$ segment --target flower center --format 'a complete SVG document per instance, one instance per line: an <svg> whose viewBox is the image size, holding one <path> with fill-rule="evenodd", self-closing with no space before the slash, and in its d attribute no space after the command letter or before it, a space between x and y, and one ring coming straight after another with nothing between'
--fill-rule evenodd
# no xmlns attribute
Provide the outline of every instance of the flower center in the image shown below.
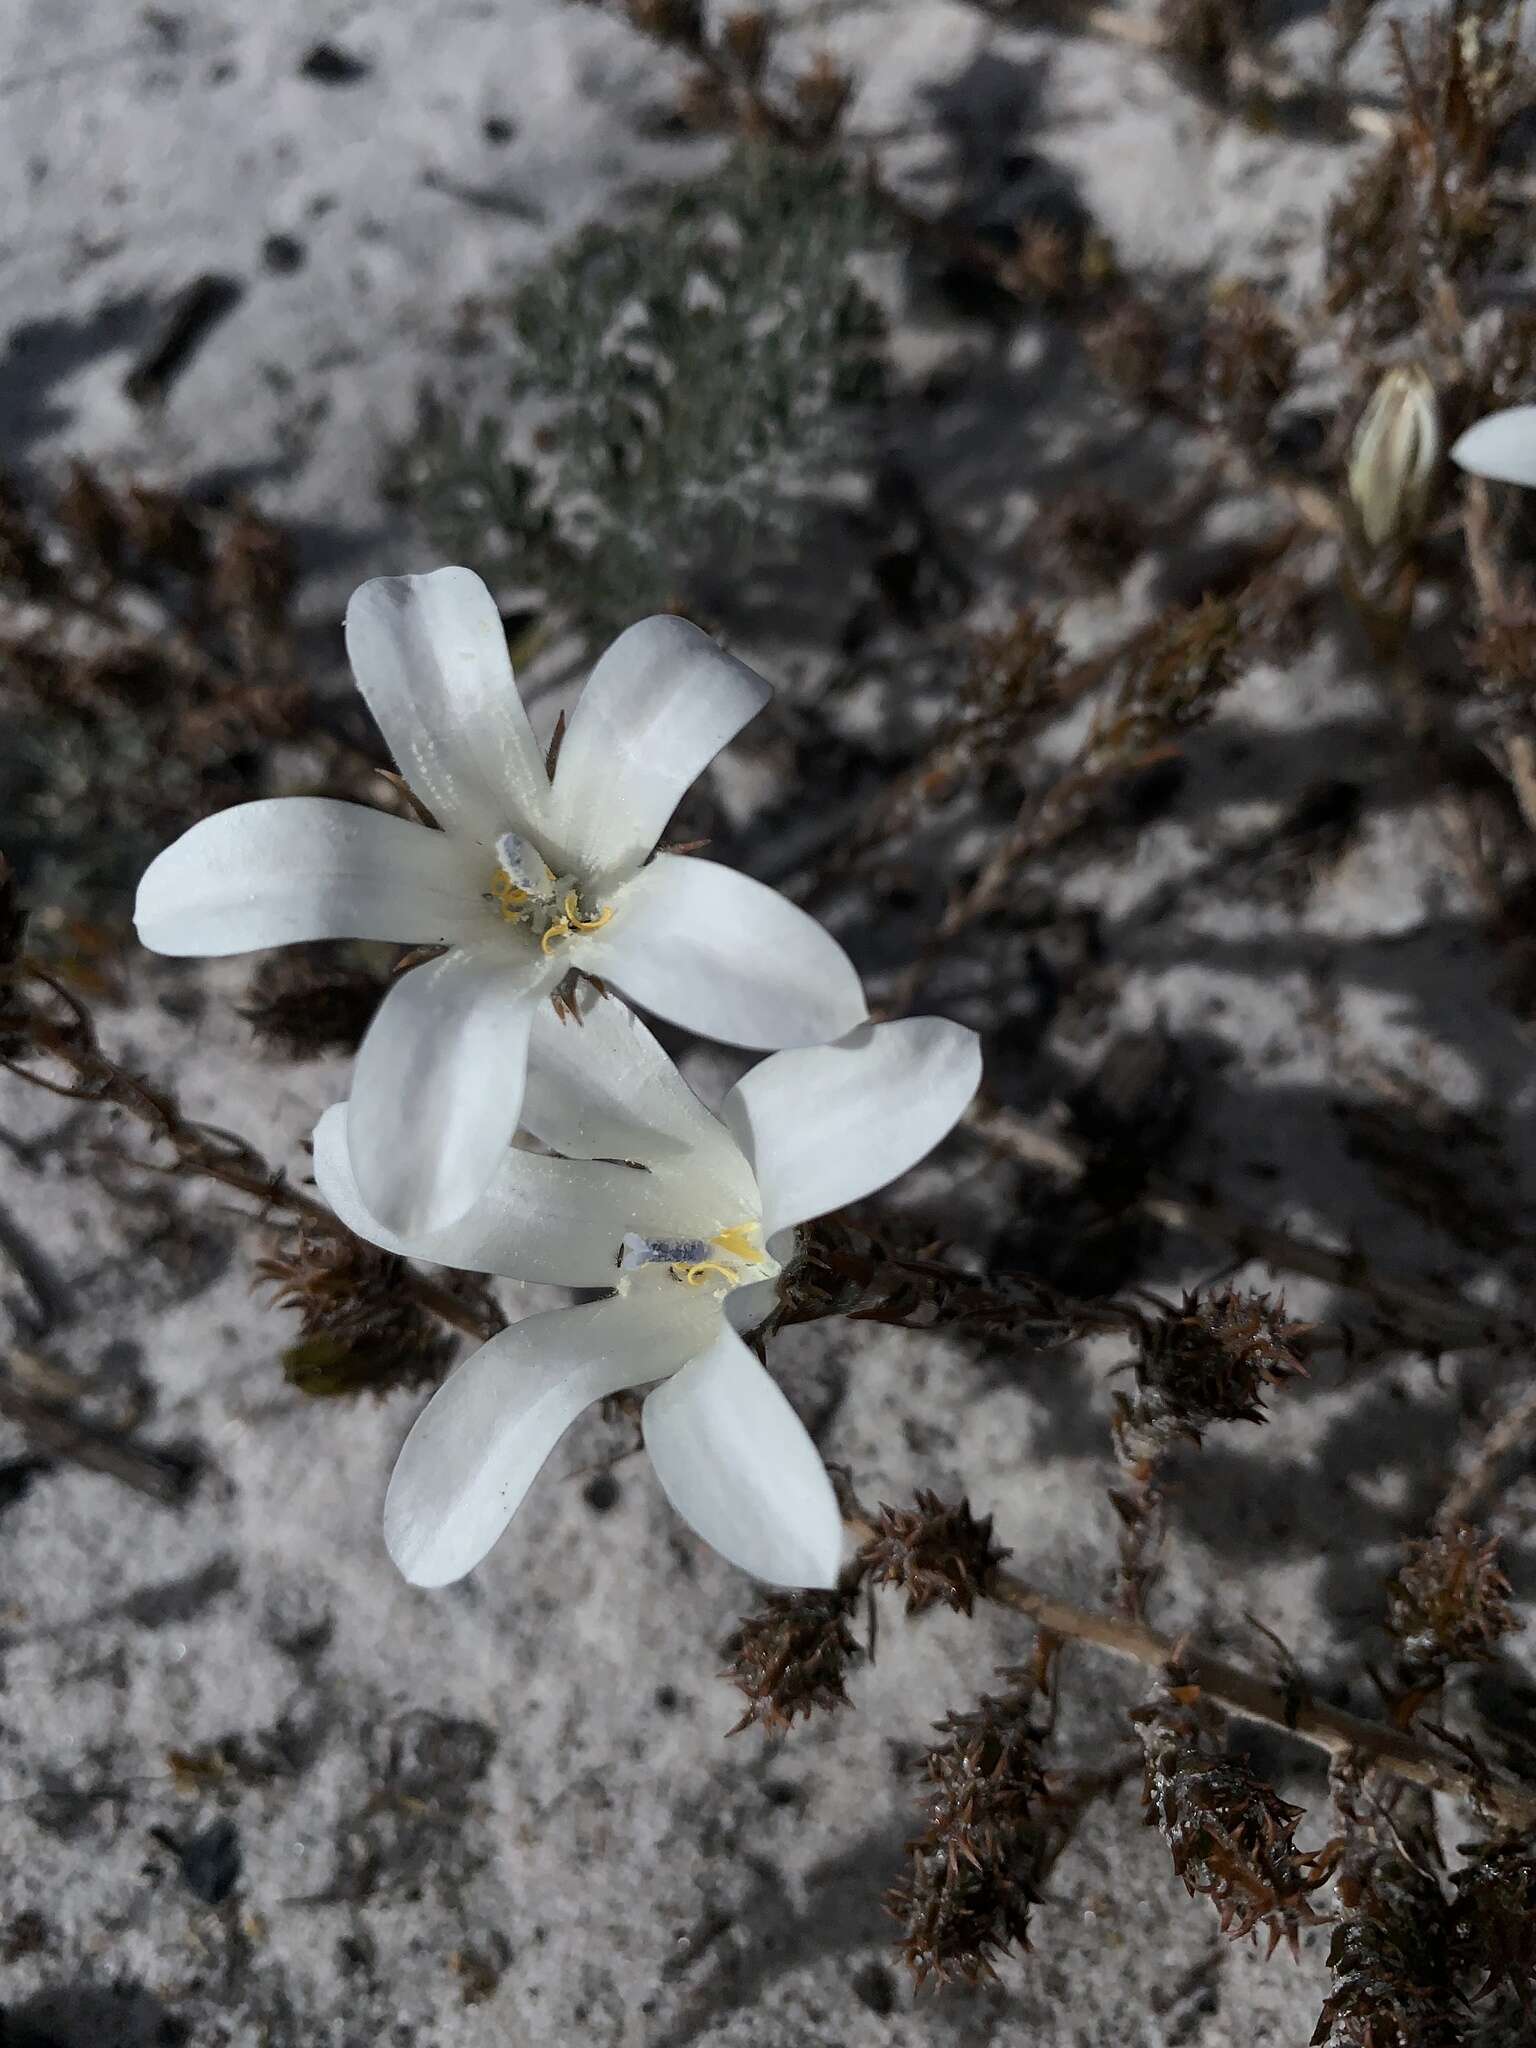
<svg viewBox="0 0 1536 2048"><path fill-rule="evenodd" d="M778 1267L757 1241L761 1228L755 1220L746 1220L722 1230L709 1239L649 1240L632 1233L623 1238L619 1263L621 1270L632 1271L650 1264L665 1264L676 1281L696 1289L712 1282L722 1291L728 1291L751 1279L771 1277Z"/></svg>
<svg viewBox="0 0 1536 2048"><path fill-rule="evenodd" d="M535 846L509 831L494 842L497 861L489 893L504 921L526 926L539 941L541 952L549 956L559 944L604 928L614 915L612 904L594 906L584 902L576 876L556 876Z"/></svg>

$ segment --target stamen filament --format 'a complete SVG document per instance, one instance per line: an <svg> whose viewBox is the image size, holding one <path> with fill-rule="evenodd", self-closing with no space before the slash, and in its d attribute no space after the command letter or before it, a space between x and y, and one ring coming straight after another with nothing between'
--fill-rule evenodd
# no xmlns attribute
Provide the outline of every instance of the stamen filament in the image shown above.
<svg viewBox="0 0 1536 2048"><path fill-rule="evenodd" d="M612 905L605 905L595 917L583 918L580 914L579 900L575 891L565 897L563 922L567 923L573 932L588 933L602 929L612 919L614 912Z"/></svg>
<svg viewBox="0 0 1536 2048"><path fill-rule="evenodd" d="M720 1262L705 1260L689 1265L674 1264L671 1268L673 1275L690 1287L700 1287L710 1273L719 1275L729 1287L734 1287L740 1283L740 1275Z"/></svg>

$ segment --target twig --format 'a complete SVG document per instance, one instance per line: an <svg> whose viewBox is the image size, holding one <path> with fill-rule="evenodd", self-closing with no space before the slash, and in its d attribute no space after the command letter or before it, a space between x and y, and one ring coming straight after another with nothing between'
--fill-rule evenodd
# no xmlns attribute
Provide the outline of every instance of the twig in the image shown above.
<svg viewBox="0 0 1536 2048"><path fill-rule="evenodd" d="M1536 1822L1536 1791L1442 1753L1404 1731L1321 1703L1293 1681L1280 1688L1182 1638L1165 1638L1137 1621L1077 1607L1035 1588L1013 1574L998 1569L989 1581L987 1596L1057 1636L1090 1644L1153 1670L1176 1665L1182 1682L1194 1684L1233 1715L1283 1730L1337 1758L1356 1757L1392 1776L1438 1791L1470 1798L1512 1823L1526 1827ZM880 1531L860 1515L847 1522L860 1544L879 1539Z"/></svg>
<svg viewBox="0 0 1536 2048"><path fill-rule="evenodd" d="M7 1009L3 1022L14 1033L23 1033L38 1052L62 1065L72 1078L68 1083L56 1081L12 1057L0 1058L0 1065L32 1085L74 1100L111 1105L127 1112L174 1152L174 1162L166 1169L141 1160L144 1169L208 1178L257 1200L263 1220L275 1212L288 1220L333 1236L349 1237L346 1228L324 1203L293 1186L284 1171L271 1167L248 1141L235 1134L186 1118L175 1097L121 1068L101 1049L91 1014L74 995L32 961L23 958L10 973L10 987L18 996L28 978L44 985L64 1006L69 1016L61 1022L30 1002L20 1014ZM456 1300L452 1293L407 1267L401 1285L419 1305L467 1335L484 1342L505 1326L498 1318L494 1324Z"/></svg>
<svg viewBox="0 0 1536 2048"><path fill-rule="evenodd" d="M108 1475L159 1504L174 1507L182 1505L196 1481L196 1468L172 1455L135 1444L128 1436L84 1420L22 1391L0 1377L0 1415L17 1424L45 1452Z"/></svg>
<svg viewBox="0 0 1536 2048"><path fill-rule="evenodd" d="M822 1220L803 1228L777 1321L781 1326L833 1316L919 1330L955 1329L1008 1337L1031 1348L1053 1349L1093 1334L1137 1335L1145 1323L1144 1313L1134 1304L1107 1299L1086 1302L1069 1297L1025 1273L989 1272L980 1276L931 1258L910 1255L854 1225L835 1218Z"/></svg>
<svg viewBox="0 0 1536 2048"><path fill-rule="evenodd" d="M1488 1492L1502 1460L1536 1431L1536 1387L1532 1387L1503 1413L1485 1433L1472 1464L1448 1489L1435 1520L1446 1526L1473 1520Z"/></svg>
<svg viewBox="0 0 1536 2048"><path fill-rule="evenodd" d="M1302 1274L1357 1294L1371 1302L1402 1336L1431 1350L1531 1345L1536 1329L1517 1318L1382 1272L1357 1252L1336 1250L1287 1230L1242 1215L1214 1201L1182 1193L1154 1176L1141 1192L1131 1197L1126 1207L1166 1227L1225 1245L1238 1257L1260 1259L1277 1270ZM1012 1158L1072 1182L1083 1178L1088 1169L1088 1154L1062 1135L1039 1128L1014 1112L983 1104L970 1111L966 1122L984 1139Z"/></svg>
<svg viewBox="0 0 1536 2048"><path fill-rule="evenodd" d="M1389 107L1378 97L1347 93L1325 81L1309 84L1259 52L1239 51L1233 56L1231 85L1234 95L1258 102L1260 111L1276 120L1290 113L1304 116L1314 109L1330 111L1341 125L1361 136L1387 140L1397 126ZM1176 65L1181 61L1178 48L1158 23L1106 4L1073 5L1071 0L1059 0L1046 17L1063 30L1122 45ZM1008 0L977 0L985 12L997 18L1036 25L1042 16L1039 7L1022 8Z"/></svg>

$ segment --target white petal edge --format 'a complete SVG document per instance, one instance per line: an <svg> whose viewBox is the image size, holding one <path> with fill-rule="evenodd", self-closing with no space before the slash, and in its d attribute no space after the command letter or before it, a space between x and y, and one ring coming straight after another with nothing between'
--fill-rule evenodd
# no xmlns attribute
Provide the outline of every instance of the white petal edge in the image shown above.
<svg viewBox="0 0 1536 2048"><path fill-rule="evenodd" d="M484 1194L456 1221L440 1229L403 1235L384 1226L362 1199L353 1173L347 1135L348 1106L343 1103L326 1110L314 1132L314 1178L322 1196L343 1223L358 1236L387 1251L457 1269L572 1287L614 1287L618 1281L622 1242L627 1231L662 1240L712 1234L724 1221L715 1210L680 1213L677 1187L643 1170L592 1160L561 1160L511 1148L502 1157Z"/></svg>
<svg viewBox="0 0 1536 2048"><path fill-rule="evenodd" d="M708 1341L713 1321L690 1291L670 1281L623 1296L527 1318L491 1340L458 1368L428 1404L405 1441L388 1488L384 1512L385 1545L401 1573L415 1586L438 1587L461 1578L482 1560L499 1539L558 1441L584 1409L604 1396L672 1373Z"/></svg>
<svg viewBox="0 0 1536 2048"><path fill-rule="evenodd" d="M560 1013L551 1002L540 1005L532 1031L523 1126L544 1144L574 1160L618 1159L639 1161L662 1174L709 1183L725 1197L737 1221L756 1216L759 1198L751 1170L724 1124L695 1095L655 1037L624 1003L585 983Z"/></svg>
<svg viewBox="0 0 1536 2048"><path fill-rule="evenodd" d="M843 1035L867 1017L860 979L842 948L814 919L768 887L731 869L698 858L660 854L618 893L612 924L581 943L572 963L613 983L638 1005L709 1038L757 1049L818 1044Z"/></svg>
<svg viewBox="0 0 1536 2048"><path fill-rule="evenodd" d="M1524 405L1496 412L1475 423L1460 436L1450 450L1452 460L1465 470L1492 480L1536 487L1536 405Z"/></svg>
<svg viewBox="0 0 1536 2048"><path fill-rule="evenodd" d="M354 592L346 613L344 637L354 676L404 778L445 829L470 836L488 848L502 831L519 828L537 838L548 814L549 786L543 760L515 683L504 631L495 602L481 579L466 568L448 567L425 574L373 579Z"/></svg>
<svg viewBox="0 0 1536 2048"><path fill-rule="evenodd" d="M442 1228L460 1218L487 1188L519 1121L534 1005L560 973L535 949L497 945L453 951L404 975L394 984L370 1026L357 1055L347 1125L349 1149L357 1186L366 1207L388 1229L406 1236Z"/></svg>
<svg viewBox="0 0 1536 2048"><path fill-rule="evenodd" d="M152 862L139 884L134 918L142 944L163 955L220 956L310 940L337 938L381 939L413 944L444 944L483 933L492 914L478 896L462 848L445 836L408 821L339 800L294 797L260 800L217 813L195 824Z"/></svg>
<svg viewBox="0 0 1536 2048"><path fill-rule="evenodd" d="M660 614L629 627L601 656L574 708L561 745L554 782L553 835L567 866L591 878L596 887L630 875L651 852L685 792L719 751L759 712L772 694L765 680L685 619Z"/></svg>
<svg viewBox="0 0 1536 2048"><path fill-rule="evenodd" d="M835 1044L780 1053L759 1063L726 1096L721 1112L754 1169L762 1196L764 1236L844 1207L905 1173L949 1133L973 1097L982 1077L979 1041L975 1032L947 1019L920 1017L863 1026Z"/></svg>
<svg viewBox="0 0 1536 2048"><path fill-rule="evenodd" d="M826 1588L836 1585L842 1554L842 1524L833 1487L814 1443L782 1391L733 1330L723 1324L713 1345L647 1396L642 1413L643 1434L656 1474L675 1511L726 1560L768 1584Z"/></svg>

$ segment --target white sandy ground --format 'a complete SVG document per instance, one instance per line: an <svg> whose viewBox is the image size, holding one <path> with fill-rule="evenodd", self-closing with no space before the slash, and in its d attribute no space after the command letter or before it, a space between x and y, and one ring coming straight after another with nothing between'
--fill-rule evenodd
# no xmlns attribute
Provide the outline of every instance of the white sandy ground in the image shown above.
<svg viewBox="0 0 1536 2048"><path fill-rule="evenodd" d="M917 1815L901 1767L937 1713L968 1704L1027 1640L1008 1619L902 1621L888 1608L878 1664L855 1677L857 1709L777 1744L725 1736L736 1697L717 1680L720 1640L755 1593L672 1518L639 1458L617 1466L618 1502L599 1513L575 1473L623 1440L593 1420L564 1444L500 1551L463 1587L425 1595L397 1580L378 1534L383 1482L416 1403L311 1405L283 1388L273 1358L288 1328L250 1295L247 1239L216 1192L179 1196L209 1235L200 1271L141 1247L148 1202L115 1209L94 1183L83 1112L11 1084L0 1095L0 1200L57 1272L72 1311L32 1347L93 1383L143 1391L150 1441L196 1443L211 1469L180 1513L62 1464L4 1510L0 1575L0 1957L24 1910L42 1915L42 1947L0 1965L0 2041L129 2048L186 2038L208 2048L727 2048L980 2048L983 2043L1301 2044L1323 1996L1326 1931L1309 1936L1300 1966L1217 1941L1209 1907L1185 1899L1129 1791L1085 1826L1036 1917L1036 1952L991 1991L910 2001L878 1903ZM363 574L426 564L378 503L376 470L464 295L494 289L637 177L698 169L709 145L641 141L635 117L670 100L670 64L610 21L555 0L247 0L141 10L102 0L0 3L0 437L40 469L71 451L178 478L236 473L304 533L317 623ZM1342 1152L1323 1096L1374 1061L1517 1133L1531 1106L1529 1048L1487 996L1488 966L1457 931L1458 889L1432 826L1400 802L1381 812L1303 910L1232 911L1223 855L1322 767L1378 778L1384 724L1370 692L1326 655L1251 677L1198 748L1194 791L1120 863L1086 871L1081 900L1125 920L1170 876L1195 875L1177 913L1118 943L1108 1023L1200 1037L1201 1111L1181 1167L1302 1226L1347 1220L1388 1261L1477 1282L1476 1263L1414 1226ZM839 18L831 39L864 77L854 126L884 135L913 193L937 204L957 163L935 99L1070 172L1128 262L1305 284L1319 214L1348 160L1332 146L1256 137L1212 115L1138 54L1002 25L949 0L907 0ZM1419 1364L1358 1377L1324 1364L1267 1433L1217 1432L1174 1536L1157 1614L1258 1655L1251 1611L1367 1709L1371 1687L1353 1660L1401 1527L1433 1499L1459 1394ZM1089 1602L1104 1596L1113 1552L1105 1426L1114 1357L987 1363L944 1341L826 1325L782 1338L773 1363L869 1499L965 1487L1039 1582ZM903 361L974 357L975 371L911 456L954 532L981 526L1001 599L1029 569L1007 550L1038 504L1083 470L1113 482L1127 435L1027 329L1001 360L925 315L898 332ZM246 968L144 965L134 1003L103 1018L108 1039L290 1166L345 1070L262 1063L233 1008ZM157 306L204 269L248 286L153 417L122 396L121 378ZM963 1234L1002 1222L1014 1181L960 1139L904 1195ZM1119 1747L1136 1678L1074 1654L1061 1749L1091 1759ZM228 1907L199 1904L150 1830L190 1835L225 1813L238 1825L244 1873ZM277 1752L270 1782L178 1786L165 1759L234 1735ZM772 756L747 739L721 788L742 816L773 794ZM1323 1780L1298 1751L1263 1739L1254 1753L1303 1804L1320 1805ZM327 39L372 67L346 88L300 79L299 59ZM1173 1245L1140 1277L1165 1288L1209 1275L1220 1254ZM304 245L297 272L265 271L260 250L278 232ZM1112 612L1085 605L1071 630L1105 632ZM695 1071L718 1091L731 1066L705 1054ZM22 1338L27 1303L8 1277L0 1285ZM1292 1287L1299 1312L1327 1308L1321 1289Z"/></svg>

